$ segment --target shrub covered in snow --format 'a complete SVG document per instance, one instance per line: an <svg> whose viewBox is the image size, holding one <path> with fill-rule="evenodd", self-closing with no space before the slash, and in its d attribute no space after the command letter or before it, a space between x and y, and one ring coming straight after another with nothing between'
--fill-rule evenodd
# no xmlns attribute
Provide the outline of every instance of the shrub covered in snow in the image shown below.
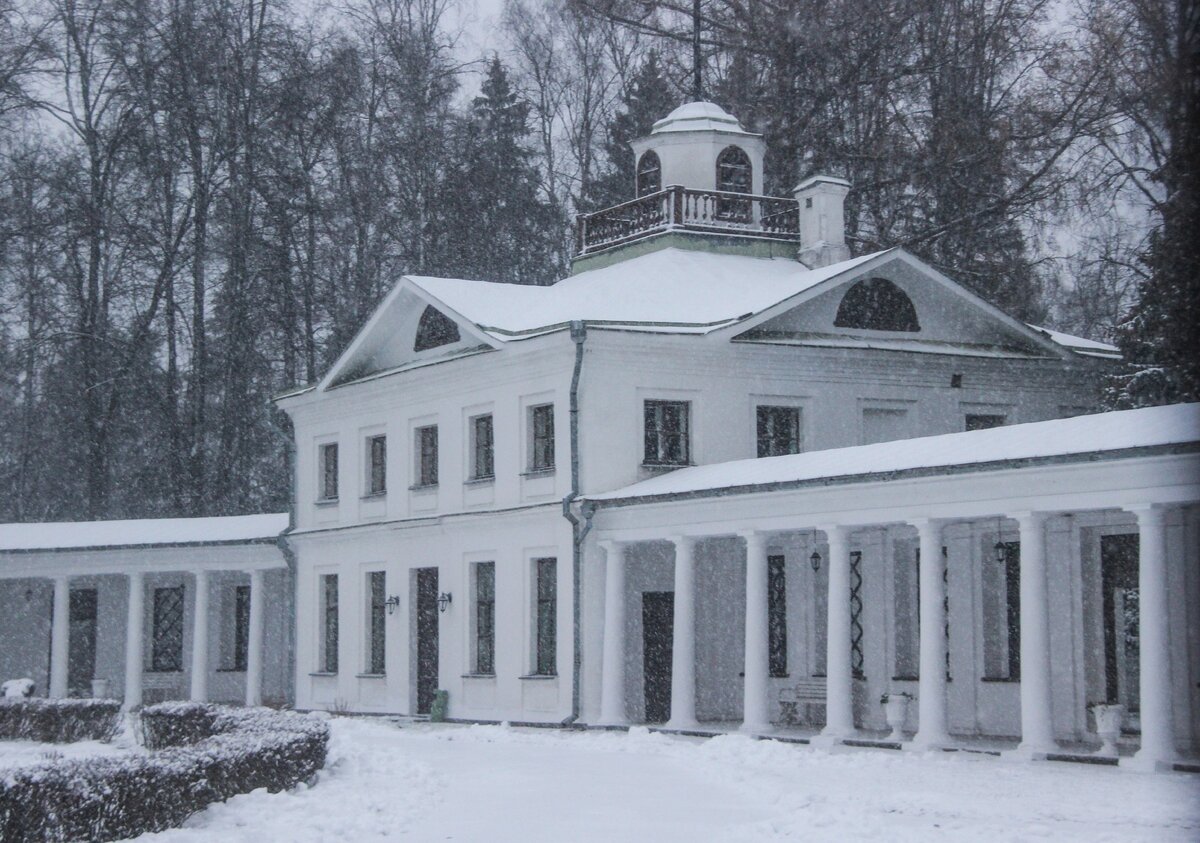
<svg viewBox="0 0 1200 843"><path fill-rule="evenodd" d="M274 793L311 778L325 763L329 731L326 723L308 716L262 709L235 709L208 704L166 703L144 709L142 715L148 746L163 748L151 753L60 762L20 768L0 774L0 839L7 841L114 840L173 827L211 803L263 787Z"/></svg>
<svg viewBox="0 0 1200 843"><path fill-rule="evenodd" d="M0 696L7 699L31 697L35 688L35 684L31 678L25 678L13 679L7 680L0 685Z"/></svg>
<svg viewBox="0 0 1200 843"><path fill-rule="evenodd" d="M80 699L0 698L0 740L29 740L46 743L69 743L84 740L110 740L117 730L120 722L120 703L114 700Z"/></svg>

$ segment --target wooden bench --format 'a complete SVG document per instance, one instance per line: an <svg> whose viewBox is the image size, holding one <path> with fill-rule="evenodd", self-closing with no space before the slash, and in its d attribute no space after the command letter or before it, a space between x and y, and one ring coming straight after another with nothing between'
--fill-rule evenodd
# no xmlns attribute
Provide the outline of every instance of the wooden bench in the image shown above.
<svg viewBox="0 0 1200 843"><path fill-rule="evenodd" d="M798 718L798 706L802 704L807 705L817 704L824 705L826 701L826 678L816 678L802 679L790 686L780 689L779 696L781 711L781 725L794 725L800 722Z"/></svg>

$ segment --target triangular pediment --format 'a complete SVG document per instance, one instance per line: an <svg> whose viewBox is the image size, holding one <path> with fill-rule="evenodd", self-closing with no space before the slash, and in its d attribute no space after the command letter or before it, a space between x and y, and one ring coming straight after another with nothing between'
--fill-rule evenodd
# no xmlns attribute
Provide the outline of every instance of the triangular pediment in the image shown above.
<svg viewBox="0 0 1200 843"><path fill-rule="evenodd" d="M1067 352L1042 334L1025 325L926 264L901 250L893 250L821 283L750 318L736 328L735 340L823 346L973 354L1064 357Z"/></svg>
<svg viewBox="0 0 1200 843"><path fill-rule="evenodd" d="M496 343L486 336L478 327L404 277L391 291L321 381L319 388L324 389L378 374L435 362L496 347Z"/></svg>

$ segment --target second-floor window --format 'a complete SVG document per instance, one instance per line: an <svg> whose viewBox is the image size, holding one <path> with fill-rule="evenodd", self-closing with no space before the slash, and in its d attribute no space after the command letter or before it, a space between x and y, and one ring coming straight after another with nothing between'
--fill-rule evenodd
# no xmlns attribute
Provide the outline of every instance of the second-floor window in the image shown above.
<svg viewBox="0 0 1200 843"><path fill-rule="evenodd" d="M552 403L530 408L530 453L529 470L534 472L551 470L555 467L554 410Z"/></svg>
<svg viewBox="0 0 1200 843"><path fill-rule="evenodd" d="M438 484L438 432L436 424L417 428L415 433L417 458L416 486L432 486Z"/></svg>
<svg viewBox="0 0 1200 843"><path fill-rule="evenodd" d="M800 410L796 407L774 406L757 406L757 457L767 457L799 453L801 449L800 436Z"/></svg>
<svg viewBox="0 0 1200 843"><path fill-rule="evenodd" d="M386 436L382 435L371 436L367 441L369 457L369 471L367 493L372 495L386 493Z"/></svg>
<svg viewBox="0 0 1200 843"><path fill-rule="evenodd" d="M320 497L324 500L335 500L338 496L338 445L334 443L320 445L319 454L320 488Z"/></svg>
<svg viewBox="0 0 1200 843"><path fill-rule="evenodd" d="M686 465L690 463L689 423L690 402L676 401L647 400L644 404L644 464L649 465Z"/></svg>
<svg viewBox="0 0 1200 843"><path fill-rule="evenodd" d="M472 417L471 424L471 438L472 464L471 479L490 479L494 477L494 459L493 418L491 414Z"/></svg>

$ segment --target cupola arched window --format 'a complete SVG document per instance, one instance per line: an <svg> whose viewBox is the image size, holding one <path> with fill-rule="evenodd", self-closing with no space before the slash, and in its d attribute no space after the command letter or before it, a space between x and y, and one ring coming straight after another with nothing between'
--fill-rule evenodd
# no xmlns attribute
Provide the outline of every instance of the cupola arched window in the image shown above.
<svg viewBox="0 0 1200 843"><path fill-rule="evenodd" d="M909 297L894 283L882 278L868 278L853 285L842 298L834 323L835 327L887 331L918 332L920 328L915 307Z"/></svg>
<svg viewBox="0 0 1200 843"><path fill-rule="evenodd" d="M636 175L636 194L639 198L662 190L662 174L660 160L655 151L647 151L639 158Z"/></svg>
<svg viewBox="0 0 1200 843"><path fill-rule="evenodd" d="M744 193L752 193L752 167L749 157L739 146L728 146L719 154L716 164L716 184L718 190L727 192Z"/></svg>
<svg viewBox="0 0 1200 843"><path fill-rule="evenodd" d="M428 305L419 319L414 346L414 351L419 352L460 341L460 336L457 325L448 317L433 307Z"/></svg>

